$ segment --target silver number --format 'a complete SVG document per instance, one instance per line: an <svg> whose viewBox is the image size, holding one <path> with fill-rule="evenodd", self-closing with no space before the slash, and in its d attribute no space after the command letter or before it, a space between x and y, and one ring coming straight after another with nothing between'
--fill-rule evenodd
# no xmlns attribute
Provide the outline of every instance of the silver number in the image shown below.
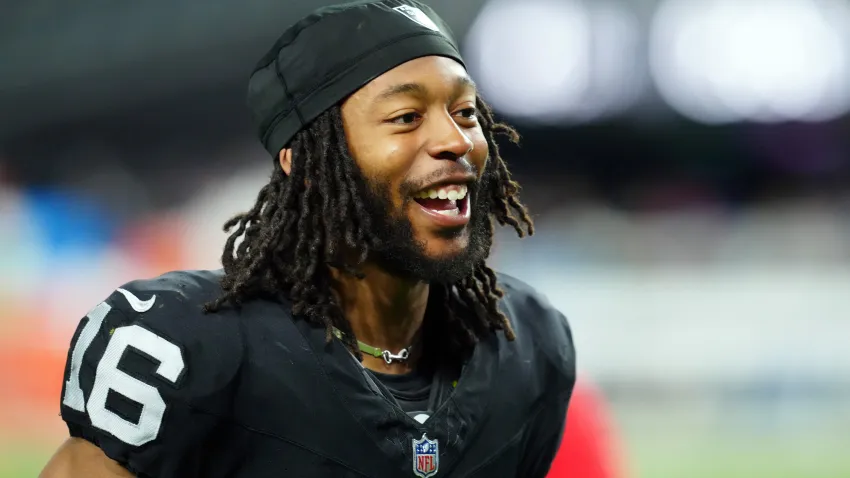
<svg viewBox="0 0 850 478"><path fill-rule="evenodd" d="M154 440L159 434L166 405L158 389L131 376L118 369L119 360L129 346L145 353L160 362L156 374L173 383L177 381L186 366L181 351L177 345L140 326L132 325L115 329L103 355L98 364L91 393L87 404L80 386L79 374L84 355L98 333L111 306L104 302L95 307L87 316L88 321L84 326L72 352L70 370L62 403L75 410L88 413L92 425L109 433L127 444L139 446ZM142 410L138 423L131 422L106 409L106 401L110 389L142 405Z"/></svg>
<svg viewBox="0 0 850 478"><path fill-rule="evenodd" d="M139 446L154 440L159 432L166 405L157 388L141 381L119 370L117 365L127 347L133 347L149 355L161 363L155 373L175 384L185 366L181 351L175 344L136 324L116 329L98 366L94 385L87 404L89 416L93 425L113 435L128 444ZM106 408L106 399L110 389L142 405L142 410L138 423L133 423L119 416Z"/></svg>
<svg viewBox="0 0 850 478"><path fill-rule="evenodd" d="M79 375L84 355L87 350L97 335L107 314L111 311L111 306L105 302L102 302L89 312L86 317L87 321L82 330L72 351L69 377L66 383L63 404L71 408L80 412L85 412L85 400L83 392L80 386Z"/></svg>

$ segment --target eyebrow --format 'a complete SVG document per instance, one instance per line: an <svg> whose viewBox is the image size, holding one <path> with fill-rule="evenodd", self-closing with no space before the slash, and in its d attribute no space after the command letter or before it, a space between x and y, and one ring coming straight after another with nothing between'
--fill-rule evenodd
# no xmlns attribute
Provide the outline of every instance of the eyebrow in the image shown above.
<svg viewBox="0 0 850 478"><path fill-rule="evenodd" d="M428 96L428 89L422 83L404 83L391 86L386 89L379 94L376 99L378 101L385 101L397 96L405 95L418 96ZM469 88L477 91L477 87L472 79L466 76L457 76L454 81L454 85L453 89L455 94L459 94L461 90Z"/></svg>

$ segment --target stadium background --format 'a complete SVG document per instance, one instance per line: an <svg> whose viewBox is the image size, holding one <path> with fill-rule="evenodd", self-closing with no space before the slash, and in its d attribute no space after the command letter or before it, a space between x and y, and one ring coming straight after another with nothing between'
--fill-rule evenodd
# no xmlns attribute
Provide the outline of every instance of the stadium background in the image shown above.
<svg viewBox="0 0 850 478"><path fill-rule="evenodd" d="M629 476L651 478L838 478L850 475L850 213L850 6L843 0L435 0L427 2L446 18L461 41L473 74L491 103L523 133L523 148L505 150L538 224L539 234L526 242L500 236L494 258L498 266L538 286L572 319L583 377L597 385L610 404ZM217 267L224 218L248 207L273 166L254 139L243 100L247 73L284 27L325 1L218 0L214 1L116 2L32 0L4 2L0 19L0 455L0 478L34 476L66 433L58 413L63 361L77 320L122 282L174 269Z"/></svg>

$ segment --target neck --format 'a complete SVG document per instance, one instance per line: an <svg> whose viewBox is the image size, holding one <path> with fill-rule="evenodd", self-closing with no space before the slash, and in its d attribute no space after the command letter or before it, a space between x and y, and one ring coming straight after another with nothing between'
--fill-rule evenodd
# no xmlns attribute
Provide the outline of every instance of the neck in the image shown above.
<svg viewBox="0 0 850 478"><path fill-rule="evenodd" d="M424 282L400 278L372 264L365 264L362 268L365 277L360 279L333 269L334 289L344 314L358 340L372 346L395 353L410 346L414 342L423 322L428 299L429 285ZM411 370L419 351L414 349L409 361L388 364L381 358L364 356L364 365L373 370L386 373L404 373Z"/></svg>

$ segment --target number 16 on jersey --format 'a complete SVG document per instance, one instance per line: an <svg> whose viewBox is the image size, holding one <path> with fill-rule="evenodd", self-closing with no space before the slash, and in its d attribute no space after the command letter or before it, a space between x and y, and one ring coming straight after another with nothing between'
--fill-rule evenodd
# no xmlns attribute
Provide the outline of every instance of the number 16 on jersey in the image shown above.
<svg viewBox="0 0 850 478"><path fill-rule="evenodd" d="M72 350L70 368L62 404L79 412L87 412L92 425L109 433L129 445L140 446L157 438L167 406L158 389L118 369L119 361L129 347L135 349L160 362L155 373L175 385L185 368L182 352L177 345L138 325L129 325L116 328L110 338L105 351L98 362L93 385L87 403L80 382L80 371L87 351L99 333L107 316L112 308L108 303L102 302L86 315L85 323ZM110 390L123 396L141 405L141 414L136 424L107 409L106 402Z"/></svg>

